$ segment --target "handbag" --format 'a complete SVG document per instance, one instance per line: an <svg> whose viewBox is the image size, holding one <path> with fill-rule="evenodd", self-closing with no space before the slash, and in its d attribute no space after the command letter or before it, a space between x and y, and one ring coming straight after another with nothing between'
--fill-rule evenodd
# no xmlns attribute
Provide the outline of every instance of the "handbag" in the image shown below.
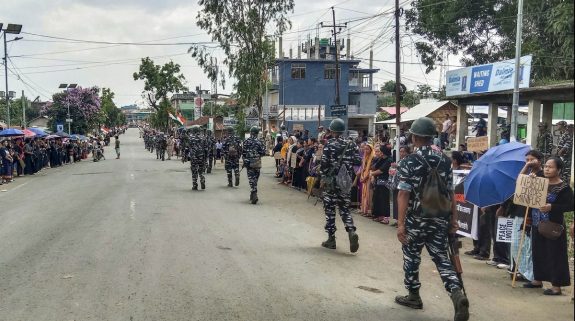
<svg viewBox="0 0 575 321"><path fill-rule="evenodd" d="M544 237L551 240L555 240L559 238L563 233L565 227L561 224L556 223L549 221L543 221L538 224L538 232Z"/></svg>

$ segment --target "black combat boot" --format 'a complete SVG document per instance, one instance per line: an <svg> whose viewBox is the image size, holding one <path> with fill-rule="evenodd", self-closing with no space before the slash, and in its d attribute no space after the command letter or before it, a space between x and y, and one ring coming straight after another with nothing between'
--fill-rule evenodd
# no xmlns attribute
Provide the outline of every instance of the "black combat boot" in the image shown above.
<svg viewBox="0 0 575 321"><path fill-rule="evenodd" d="M228 175L228 187L233 187L232 180L232 175Z"/></svg>
<svg viewBox="0 0 575 321"><path fill-rule="evenodd" d="M211 172L211 168L208 167L206 173L210 174Z"/></svg>
<svg viewBox="0 0 575 321"><path fill-rule="evenodd" d="M252 204L256 204L258 202L258 198L257 193L256 191L252 191L250 195L250 199Z"/></svg>
<svg viewBox="0 0 575 321"><path fill-rule="evenodd" d="M198 185L196 184L194 184L192 190L193 190L197 191L198 189Z"/></svg>
<svg viewBox="0 0 575 321"><path fill-rule="evenodd" d="M469 318L469 302L467 298L461 289L454 289L451 293L451 297L454 307L455 312L454 317L454 321L467 321Z"/></svg>
<svg viewBox="0 0 575 321"><path fill-rule="evenodd" d="M206 187L205 182L201 182L201 189L204 190L205 190Z"/></svg>
<svg viewBox="0 0 575 321"><path fill-rule="evenodd" d="M408 295L404 296L396 296L394 301L398 304L414 309L421 309L423 308L423 304L421 298L419 294L419 290L412 290L414 291L410 291Z"/></svg>
<svg viewBox="0 0 575 321"><path fill-rule="evenodd" d="M358 235L354 232L356 231L348 231L350 243L350 249L351 253L354 253L358 251L359 247L358 239Z"/></svg>
<svg viewBox="0 0 575 321"><path fill-rule="evenodd" d="M235 176L235 186L239 186L240 180L239 176Z"/></svg>
<svg viewBox="0 0 575 321"><path fill-rule="evenodd" d="M328 239L321 244L323 248L324 247L330 249L336 249L336 241L335 236L334 234L330 234L329 236L328 234Z"/></svg>

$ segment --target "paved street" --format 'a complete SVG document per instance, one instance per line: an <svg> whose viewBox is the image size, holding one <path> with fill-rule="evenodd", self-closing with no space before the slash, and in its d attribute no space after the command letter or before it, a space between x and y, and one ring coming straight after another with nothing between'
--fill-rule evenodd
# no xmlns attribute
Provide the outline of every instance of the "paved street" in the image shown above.
<svg viewBox="0 0 575 321"><path fill-rule="evenodd" d="M448 320L452 318L452 306L431 260L425 254L421 270L424 311L413 311L393 304L394 295L404 293L401 254L394 228L374 223L362 217L356 217L361 247L357 255L349 254L347 236L338 220L338 249L332 252L318 246L324 238L322 208L303 194L279 185L273 177L272 159L266 158L260 185L260 203L255 206L248 204L249 190L244 172L240 188L228 188L222 164L218 164L214 173L207 175L207 191L193 192L189 168L178 160L161 162L145 150L136 129L131 129L122 137L122 160L115 160L112 147L106 149L107 160L96 163L89 161L44 172L3 187L8 190L0 194L0 320L127 320ZM464 275L471 306L471 320L546 320L574 320L573 306L565 295L561 297L544 297L540 290L511 289L507 273L488 267L485 263L463 258Z"/></svg>

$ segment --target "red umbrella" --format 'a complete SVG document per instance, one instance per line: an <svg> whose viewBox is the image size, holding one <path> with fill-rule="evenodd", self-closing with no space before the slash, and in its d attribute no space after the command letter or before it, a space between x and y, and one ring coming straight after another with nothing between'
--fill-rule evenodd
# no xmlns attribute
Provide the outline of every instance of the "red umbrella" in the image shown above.
<svg viewBox="0 0 575 321"><path fill-rule="evenodd" d="M21 131L24 133L25 138L31 138L36 136L37 134L34 132L28 129L25 129Z"/></svg>

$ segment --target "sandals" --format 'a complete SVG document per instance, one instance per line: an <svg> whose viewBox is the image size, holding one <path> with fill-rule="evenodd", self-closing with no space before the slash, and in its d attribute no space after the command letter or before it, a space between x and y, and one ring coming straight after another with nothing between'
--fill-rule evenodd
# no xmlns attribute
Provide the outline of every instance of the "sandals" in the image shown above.
<svg viewBox="0 0 575 321"><path fill-rule="evenodd" d="M557 291L557 292L552 289L546 289L543 293L544 295L553 296L557 296L562 295L562 292L561 291Z"/></svg>
<svg viewBox="0 0 575 321"><path fill-rule="evenodd" d="M390 224L389 223L389 217L383 217L383 219L379 222L386 225Z"/></svg>
<svg viewBox="0 0 575 321"><path fill-rule="evenodd" d="M528 283L523 284L523 288L527 288L531 289L542 288L543 286L544 285L540 284L537 285L530 282ZM545 290L548 291L550 290Z"/></svg>

